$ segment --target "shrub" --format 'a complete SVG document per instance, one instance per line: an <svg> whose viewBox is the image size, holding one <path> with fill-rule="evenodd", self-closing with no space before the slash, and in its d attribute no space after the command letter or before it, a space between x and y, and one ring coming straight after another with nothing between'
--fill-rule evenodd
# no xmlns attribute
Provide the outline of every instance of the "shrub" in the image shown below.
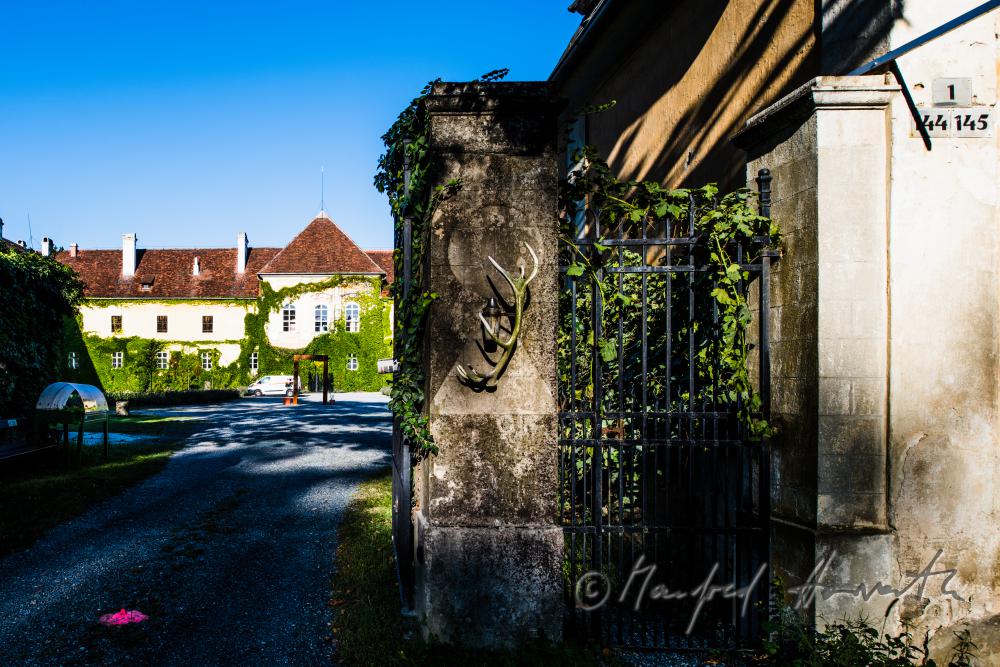
<svg viewBox="0 0 1000 667"><path fill-rule="evenodd" d="M241 389L212 389L207 390L170 391L162 392L109 392L107 396L109 403L123 401L128 401L132 407L150 406L167 406L200 404L220 402L239 398L242 394Z"/></svg>
<svg viewBox="0 0 1000 667"><path fill-rule="evenodd" d="M81 298L83 286L72 270L50 258L35 253L0 248L0 364L0 417L29 417L39 395L46 385L58 379L60 370L65 366L64 349L61 336L51 334L62 330L64 319L73 315L75 306Z"/></svg>

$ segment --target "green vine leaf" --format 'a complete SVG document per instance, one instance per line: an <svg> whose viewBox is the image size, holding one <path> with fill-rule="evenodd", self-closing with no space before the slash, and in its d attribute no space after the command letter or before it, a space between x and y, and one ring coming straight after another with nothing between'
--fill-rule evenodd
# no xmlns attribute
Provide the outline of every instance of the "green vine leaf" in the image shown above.
<svg viewBox="0 0 1000 667"><path fill-rule="evenodd" d="M575 291L563 290L560 308L565 317L558 341L559 377L579 383L563 392L566 399L594 397L593 369L581 347L573 355L572 344L593 348L605 364L603 401L634 400L617 394L615 377L637 378L645 375L646 389L656 400L683 411L698 403L730 405L752 436L771 436L775 429L761 416L761 404L750 373L748 332L754 314L748 302L749 266L760 262L764 248L780 246L781 230L775 222L758 214L753 205L755 194L744 188L721 196L715 183L696 188L667 189L653 181L619 181L593 146L582 146L569 161L575 165L561 185L561 239L567 278L578 281ZM653 273L642 275L615 269L638 266L651 260L625 246L614 253L605 253L606 244L597 243L593 254L577 243L588 208L600 212L602 226L628 238L638 238L650 228L661 229L666 236L691 237L690 261L700 269L695 274ZM600 305L602 335L597 337L589 313ZM688 370L674 370L689 367L697 381L694 392L686 391ZM641 343L657 353L645 356L636 351ZM688 279L697 297L688 304ZM663 314L670 312L674 323L666 327ZM576 372L571 374L569 365L574 355L577 360ZM677 290L669 289L674 280L683 281ZM593 264L595 254L600 255L600 268ZM736 262L736 247L741 248L740 262ZM669 263L669 253L658 261ZM643 310L634 306L645 301ZM654 360L662 352L661 363Z"/></svg>

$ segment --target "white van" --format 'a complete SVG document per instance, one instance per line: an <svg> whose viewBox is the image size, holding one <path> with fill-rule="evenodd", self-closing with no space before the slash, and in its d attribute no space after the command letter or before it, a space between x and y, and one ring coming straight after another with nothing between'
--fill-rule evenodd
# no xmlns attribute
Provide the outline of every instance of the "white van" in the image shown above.
<svg viewBox="0 0 1000 667"><path fill-rule="evenodd" d="M247 389L247 393L254 396L275 395L292 396L293 392L292 387L293 375L268 375L260 378L249 385ZM299 384L299 392L301 395L301 378Z"/></svg>

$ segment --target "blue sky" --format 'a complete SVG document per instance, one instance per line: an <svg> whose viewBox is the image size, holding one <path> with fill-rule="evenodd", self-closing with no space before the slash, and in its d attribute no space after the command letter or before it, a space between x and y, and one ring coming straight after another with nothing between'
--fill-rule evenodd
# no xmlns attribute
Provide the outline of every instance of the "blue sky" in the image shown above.
<svg viewBox="0 0 1000 667"><path fill-rule="evenodd" d="M429 79L469 80L497 67L511 67L510 80L546 79L581 18L567 11L570 0L451 1L283 2L18 2L3 0L0 7L0 210L6 238L29 240L29 220L36 248L46 234L62 246L118 247L123 232L137 232L141 247L234 246L237 232L246 230L254 246L283 245L320 209L320 167L325 169L326 210L364 248L392 247L391 222L385 200L371 185L384 129Z"/></svg>

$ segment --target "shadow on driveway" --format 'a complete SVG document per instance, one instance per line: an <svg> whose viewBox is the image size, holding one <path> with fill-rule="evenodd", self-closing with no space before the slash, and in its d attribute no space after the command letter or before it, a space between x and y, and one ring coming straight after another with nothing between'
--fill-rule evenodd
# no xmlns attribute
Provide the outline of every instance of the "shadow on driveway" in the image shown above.
<svg viewBox="0 0 1000 667"><path fill-rule="evenodd" d="M358 481L389 465L391 454L391 421L386 397L378 394L337 394L335 404L324 406L310 395L298 406L283 407L281 398L249 398L227 403L158 409L147 412L196 416L206 421L159 475L50 532L30 549L0 561L0 664L50 665L137 662L141 664L318 664L330 660L328 595L339 519ZM96 623L99 616L122 608L138 609L151 617L139 626L105 628Z"/></svg>

